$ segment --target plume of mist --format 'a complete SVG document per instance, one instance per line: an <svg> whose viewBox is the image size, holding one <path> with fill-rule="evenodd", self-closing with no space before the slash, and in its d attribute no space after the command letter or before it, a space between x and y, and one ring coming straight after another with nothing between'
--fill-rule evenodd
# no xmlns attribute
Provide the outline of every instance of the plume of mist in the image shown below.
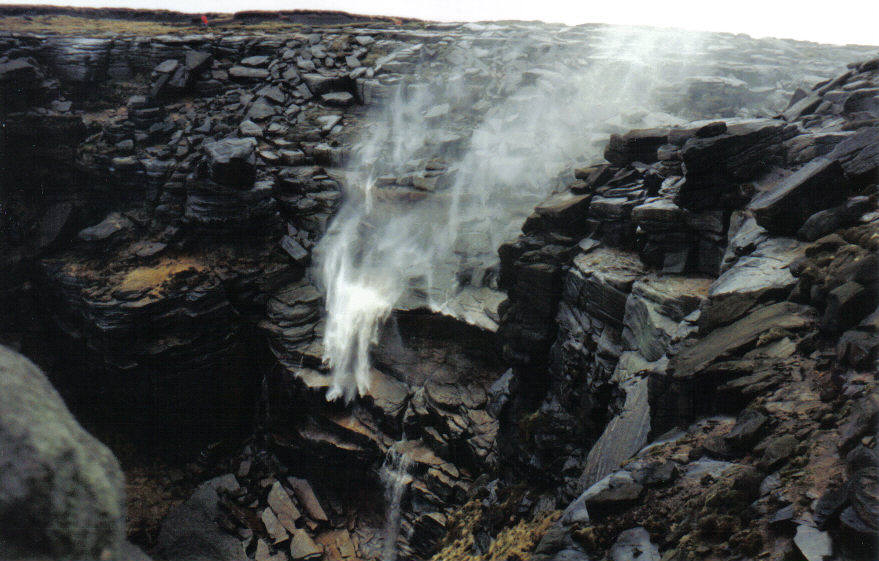
<svg viewBox="0 0 879 561"><path fill-rule="evenodd" d="M370 116L368 129L357 142L347 170L346 201L317 249L319 280L326 292L327 322L324 341L325 359L334 376L328 399L364 394L370 386L370 350L391 310L405 302L447 312L459 291L468 286L494 286L498 245L514 237L532 208L570 178L572 166L598 160L609 132L680 122L676 117L658 111L654 93L659 88L699 71L704 37L699 34L637 28L616 28L467 25L454 43L407 50L405 59L417 65L411 76L398 83L392 96ZM411 185L412 177L428 179L426 189Z"/></svg>

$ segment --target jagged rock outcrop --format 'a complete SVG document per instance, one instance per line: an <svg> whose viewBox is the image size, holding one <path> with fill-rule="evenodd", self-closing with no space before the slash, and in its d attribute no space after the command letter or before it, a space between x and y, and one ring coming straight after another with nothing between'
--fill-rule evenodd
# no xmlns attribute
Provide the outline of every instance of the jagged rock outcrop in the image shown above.
<svg viewBox="0 0 879 561"><path fill-rule="evenodd" d="M685 559L697 534L721 555L758 554L780 558L797 548L806 558L828 554L867 556L874 531L863 521L876 500L862 502L815 472L816 461L871 488L871 474L859 460L876 440L864 411L876 390L877 346L866 343L877 305L875 246L879 168L872 154L875 114L845 108L849 97L869 108L876 77L875 62L869 60L793 99L789 109L775 119L706 123L638 131L612 138L604 155L611 162L577 171L578 182L534 211L518 241L501 248L501 280L509 295L500 326L506 354L520 380L533 380L547 371L549 379L521 385L508 413L518 429L503 431L505 456L542 471L535 475L577 497L536 551L619 551L612 541L620 531L649 519L658 525L648 532L666 559ZM712 488L721 484L734 491L721 502L748 504L751 515L714 513ZM564 209L563 200L580 207L562 226L546 219L547 208ZM681 432L664 432L697 419L719 414L739 415L736 421L719 418L700 422ZM541 291L527 290L539 270ZM798 493L815 498L827 492L812 508ZM835 405L849 424L830 418ZM530 392L536 386L546 393L539 403ZM849 452L860 437L865 448ZM813 410L812 422L798 413Z"/></svg>

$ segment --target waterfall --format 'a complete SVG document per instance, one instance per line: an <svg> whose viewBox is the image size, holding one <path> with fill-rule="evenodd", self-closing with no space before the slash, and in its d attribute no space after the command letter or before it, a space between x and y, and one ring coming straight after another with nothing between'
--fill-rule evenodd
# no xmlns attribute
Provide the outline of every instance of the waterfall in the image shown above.
<svg viewBox="0 0 879 561"><path fill-rule="evenodd" d="M406 48L396 58L414 68L368 116L364 132L353 146L344 184L345 202L315 251L317 279L327 293L327 319L323 356L334 377L327 398L350 401L370 387L370 350L379 338L384 321L401 301L448 314L465 287L496 289L497 247L515 236L533 207L571 178L573 166L598 161L608 133L678 122L655 101L660 88L707 68L692 65L702 55L700 34L629 28L587 29L517 24L498 32L496 27L462 27L456 42L440 47Z"/></svg>
<svg viewBox="0 0 879 561"><path fill-rule="evenodd" d="M380 470L380 478L384 489L385 499L387 503L382 553L381 557L382 561L396 561L397 553L397 540L400 534L402 513L401 506L406 489L413 480L409 472L411 458L402 449L403 440L390 447Z"/></svg>

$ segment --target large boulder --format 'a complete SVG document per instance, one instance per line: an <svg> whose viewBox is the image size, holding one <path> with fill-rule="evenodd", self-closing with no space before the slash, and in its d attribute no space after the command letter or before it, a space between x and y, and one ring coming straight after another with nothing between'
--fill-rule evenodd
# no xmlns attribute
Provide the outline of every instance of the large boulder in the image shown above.
<svg viewBox="0 0 879 561"><path fill-rule="evenodd" d="M0 64L0 102L6 112L11 111L22 110L43 101L45 96L41 89L41 83L44 77L42 73L30 59L18 58Z"/></svg>
<svg viewBox="0 0 879 561"><path fill-rule="evenodd" d="M40 369L23 356L4 346L0 346L0 548L4 560L31 558L107 559L120 554L123 546L125 504L123 474L113 454L79 425Z"/></svg>
<svg viewBox="0 0 879 561"><path fill-rule="evenodd" d="M172 510L166 518L161 527L155 552L159 559L166 559L174 561L245 561L247 557L240 541L223 530L217 521L221 517L220 493L238 491L239 485L233 474L227 474L203 483L186 502Z"/></svg>
<svg viewBox="0 0 879 561"><path fill-rule="evenodd" d="M848 188L842 167L838 161L824 158L819 158L811 162L793 174L782 180L776 185L755 197L750 206L759 224L771 232L782 234L794 234L810 216L817 212L837 205L844 201Z"/></svg>
<svg viewBox="0 0 879 561"><path fill-rule="evenodd" d="M206 160L212 180L219 184L242 189L248 189L254 184L256 159L254 148L256 144L255 140L251 138L244 138L238 139L231 138L205 144Z"/></svg>
<svg viewBox="0 0 879 561"><path fill-rule="evenodd" d="M634 130L622 135L612 134L604 153L605 159L616 165L623 166L634 162L651 163L657 161L657 149L661 146L668 143L669 129L648 129Z"/></svg>
<svg viewBox="0 0 879 561"><path fill-rule="evenodd" d="M694 131L690 137L688 130L674 131L670 138L673 143L680 143L682 160L686 175L686 182L682 187L675 201L681 207L694 210L712 209L726 207L738 207L741 199L738 186L757 177L768 169L775 162L780 160L784 136L784 122L768 119L728 121L725 131L721 134L705 137L700 136Z"/></svg>

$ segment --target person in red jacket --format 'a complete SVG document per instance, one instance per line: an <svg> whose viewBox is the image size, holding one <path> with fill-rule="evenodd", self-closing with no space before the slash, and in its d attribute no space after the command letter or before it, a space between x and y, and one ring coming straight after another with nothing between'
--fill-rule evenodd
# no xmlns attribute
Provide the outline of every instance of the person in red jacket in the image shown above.
<svg viewBox="0 0 879 561"><path fill-rule="evenodd" d="M201 21L204 27L207 28L209 27L208 19L207 19L206 15L202 15L201 17Z"/></svg>

